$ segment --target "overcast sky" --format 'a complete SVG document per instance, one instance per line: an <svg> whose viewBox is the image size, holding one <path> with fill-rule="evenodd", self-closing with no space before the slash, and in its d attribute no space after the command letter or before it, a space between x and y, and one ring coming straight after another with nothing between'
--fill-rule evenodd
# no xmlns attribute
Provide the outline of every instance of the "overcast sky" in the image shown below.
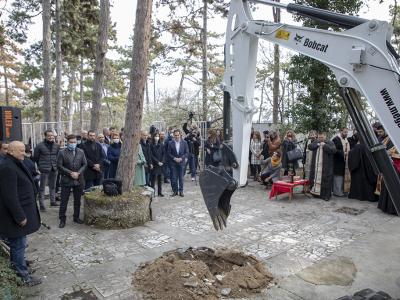
<svg viewBox="0 0 400 300"><path fill-rule="evenodd" d="M137 0L111 0L111 20L116 23L117 39L117 43L122 46L128 45L132 42L128 39L132 36L135 17L135 13ZM394 1L390 0L385 0L383 4L379 4L379 0L367 0L368 5L364 5L360 12L360 17L370 19L389 20L389 5ZM166 78L158 77L157 84L158 89L167 89L172 90L177 88L179 84L179 75ZM34 25L30 27L29 40L29 44L42 39L41 17L37 17ZM260 9L254 14L254 18L268 20L272 20L272 9L267 6L259 5ZM221 18L217 20L210 20L209 28L214 31L223 33L225 31L226 21L221 22ZM282 11L282 22L292 24L294 23L290 15L286 11ZM291 3L287 0L282 0L281 3ZM223 44L225 40L221 39L221 44ZM186 87L189 87L190 83L187 83Z"/></svg>

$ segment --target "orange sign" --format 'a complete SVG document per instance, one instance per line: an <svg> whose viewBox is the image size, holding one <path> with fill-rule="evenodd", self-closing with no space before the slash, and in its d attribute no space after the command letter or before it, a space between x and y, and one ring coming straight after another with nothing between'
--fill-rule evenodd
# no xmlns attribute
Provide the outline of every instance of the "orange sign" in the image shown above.
<svg viewBox="0 0 400 300"><path fill-rule="evenodd" d="M5 135L6 139L12 138L11 137L11 130L13 126L13 114L11 110L6 110L4 111L5 129Z"/></svg>

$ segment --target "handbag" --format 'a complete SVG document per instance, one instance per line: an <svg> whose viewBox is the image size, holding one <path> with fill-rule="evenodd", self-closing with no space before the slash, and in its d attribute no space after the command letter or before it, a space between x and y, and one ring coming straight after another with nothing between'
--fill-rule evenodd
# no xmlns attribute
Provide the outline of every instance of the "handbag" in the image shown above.
<svg viewBox="0 0 400 300"><path fill-rule="evenodd" d="M303 158L303 154L301 150L298 148L296 148L292 150L287 152L288 161L291 162L298 161L298 160Z"/></svg>
<svg viewBox="0 0 400 300"><path fill-rule="evenodd" d="M214 151L212 158L214 163L218 163L221 162L222 158L220 150L215 150L217 151Z"/></svg>

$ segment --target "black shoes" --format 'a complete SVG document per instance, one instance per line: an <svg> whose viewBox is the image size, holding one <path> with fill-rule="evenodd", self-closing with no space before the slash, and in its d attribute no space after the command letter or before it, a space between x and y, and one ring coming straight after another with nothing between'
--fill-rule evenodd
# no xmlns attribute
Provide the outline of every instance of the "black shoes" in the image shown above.
<svg viewBox="0 0 400 300"><path fill-rule="evenodd" d="M174 192L169 196L174 197L178 195L178 193L176 192Z"/></svg>
<svg viewBox="0 0 400 300"><path fill-rule="evenodd" d="M51 203L50 206L53 207L57 207L60 205L58 203L54 202L55 203Z"/></svg>
<svg viewBox="0 0 400 300"><path fill-rule="evenodd" d="M165 179L164 182L164 183L168 184L166 183L170 183L171 182L167 179Z"/></svg>
<svg viewBox="0 0 400 300"><path fill-rule="evenodd" d="M42 212L46 212L46 208L44 206L40 206L40 211Z"/></svg>
<svg viewBox="0 0 400 300"><path fill-rule="evenodd" d="M158 197L164 197L164 196L161 192L160 194L159 192Z"/></svg>
<svg viewBox="0 0 400 300"><path fill-rule="evenodd" d="M179 192L179 195L182 197L184 197L184 193L183 192Z"/></svg>
<svg viewBox="0 0 400 300"><path fill-rule="evenodd" d="M61 220L59 224L59 228L64 228L66 223L64 223L66 222Z"/></svg>
<svg viewBox="0 0 400 300"><path fill-rule="evenodd" d="M32 287L42 283L42 280L40 278L32 276L28 276L27 278L22 279L22 280L24 284L25 285L29 287Z"/></svg>
<svg viewBox="0 0 400 300"><path fill-rule="evenodd" d="M78 218L76 219L73 220L73 221L78 224L84 224L84 221Z"/></svg>

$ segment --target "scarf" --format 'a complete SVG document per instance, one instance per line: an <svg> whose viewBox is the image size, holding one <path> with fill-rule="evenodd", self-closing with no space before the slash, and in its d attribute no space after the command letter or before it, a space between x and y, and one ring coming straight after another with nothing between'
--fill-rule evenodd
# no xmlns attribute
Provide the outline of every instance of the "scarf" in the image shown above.
<svg viewBox="0 0 400 300"><path fill-rule="evenodd" d="M273 168L276 168L281 162L281 158L276 158L278 159L271 158L271 164Z"/></svg>
<svg viewBox="0 0 400 300"><path fill-rule="evenodd" d="M347 193L350 191L350 187L351 177L350 172L348 166L348 155L350 150L350 146L348 141L346 137L345 140L339 133L339 137L341 141L343 148L345 163L345 168L344 181L343 190L346 194Z"/></svg>

